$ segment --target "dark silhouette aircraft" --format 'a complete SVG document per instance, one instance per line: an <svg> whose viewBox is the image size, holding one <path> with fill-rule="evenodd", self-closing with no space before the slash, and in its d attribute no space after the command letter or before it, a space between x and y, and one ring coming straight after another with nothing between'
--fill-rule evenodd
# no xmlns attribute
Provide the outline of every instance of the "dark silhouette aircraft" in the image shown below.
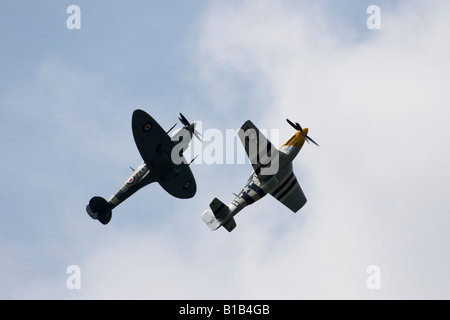
<svg viewBox="0 0 450 320"><path fill-rule="evenodd" d="M195 130L196 123L191 123L180 113L179 119L184 126L170 138L169 133L176 125L166 132L152 117L142 110L135 110L132 116L132 130L135 142L140 153L144 161L133 173L109 200L96 196L92 198L86 208L87 213L94 219L98 220L103 224L107 224L111 219L113 209L140 189L154 182L158 182L161 186L165 190L174 197L183 199L192 198L196 192L196 183L189 166L195 158L191 162L187 163L183 155L183 151L188 147L193 135L201 140L199 132Z"/></svg>

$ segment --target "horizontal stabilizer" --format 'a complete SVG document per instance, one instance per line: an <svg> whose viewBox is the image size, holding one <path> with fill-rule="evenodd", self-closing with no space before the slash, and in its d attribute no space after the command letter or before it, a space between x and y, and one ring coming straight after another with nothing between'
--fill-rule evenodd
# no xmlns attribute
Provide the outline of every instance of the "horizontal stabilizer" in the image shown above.
<svg viewBox="0 0 450 320"><path fill-rule="evenodd" d="M97 196L92 198L86 208L87 213L95 220L99 220L102 224L106 225L111 219L112 215L112 211L110 205L110 203L103 198Z"/></svg>
<svg viewBox="0 0 450 320"><path fill-rule="evenodd" d="M224 228L229 232L230 232L236 227L236 223L234 219L235 218L231 218L227 223L223 225Z"/></svg>
<svg viewBox="0 0 450 320"><path fill-rule="evenodd" d="M210 204L210 207L216 218L220 220L224 220L229 211L229 209L222 201L217 198L214 198Z"/></svg>
<svg viewBox="0 0 450 320"><path fill-rule="evenodd" d="M236 223L232 216L229 208L222 202L218 199L214 198L210 205L211 210L205 210L201 217L205 223L211 230L215 230L222 226L230 232L236 227Z"/></svg>

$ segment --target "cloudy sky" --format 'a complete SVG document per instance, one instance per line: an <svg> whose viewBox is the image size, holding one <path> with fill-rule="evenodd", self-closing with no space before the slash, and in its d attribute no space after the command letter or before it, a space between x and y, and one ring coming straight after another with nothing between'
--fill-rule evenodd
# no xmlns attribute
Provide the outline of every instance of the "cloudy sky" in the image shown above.
<svg viewBox="0 0 450 320"><path fill-rule="evenodd" d="M0 299L9 299L381 299L450 299L450 227L449 204L450 158L448 125L450 101L450 4L446 1L267 1L114 1L4 1L0 2L0 166L3 178L0 190ZM191 167L199 186L195 197L186 201L173 198L153 183L116 208L107 227L87 216L85 206L94 194L108 198L142 161L131 137L131 114L138 107L148 112L167 130L176 122L180 111L191 121L200 121L202 131L237 129L249 118L260 128L279 132L273 144L280 144L294 132L284 119L288 118L305 126L321 147L306 145L294 162L294 171L309 201L296 215L268 195L236 216L237 227L231 234L222 228L212 233L199 217L215 196L228 204L252 172L250 164L194 163ZM67 29L68 7L74 4L80 6L81 29ZM367 8L375 3L380 9L380 29L369 30ZM68 266L78 266L81 289L68 289ZM379 289L370 289L367 281L376 276Z"/></svg>

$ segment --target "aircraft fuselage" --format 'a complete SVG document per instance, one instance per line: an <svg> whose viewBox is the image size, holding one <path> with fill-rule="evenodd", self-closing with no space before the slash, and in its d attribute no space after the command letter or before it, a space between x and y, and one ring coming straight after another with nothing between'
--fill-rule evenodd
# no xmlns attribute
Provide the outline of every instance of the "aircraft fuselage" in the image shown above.
<svg viewBox="0 0 450 320"><path fill-rule="evenodd" d="M176 170L176 165L171 161L167 161L169 156L165 154L161 154L159 157L154 159L155 163L160 162L159 170L157 174L148 168L147 164L144 162L134 171L117 191L108 200L110 209L114 208L124 201L140 189L158 180L162 176L163 176L172 170ZM184 127L183 127L174 134L170 139L175 142L173 150L180 150L184 151L188 146L192 138L192 133Z"/></svg>
<svg viewBox="0 0 450 320"><path fill-rule="evenodd" d="M302 130L304 132L298 131L292 136L278 149L281 153L279 159L279 167L277 173L273 175L260 175L253 173L249 178L246 185L230 204L227 206L230 210L230 219L248 205L252 204L263 197L268 193L274 192L277 187L279 188L280 182L291 174L292 174L292 162L299 153L305 141L305 137L309 130L306 128Z"/></svg>

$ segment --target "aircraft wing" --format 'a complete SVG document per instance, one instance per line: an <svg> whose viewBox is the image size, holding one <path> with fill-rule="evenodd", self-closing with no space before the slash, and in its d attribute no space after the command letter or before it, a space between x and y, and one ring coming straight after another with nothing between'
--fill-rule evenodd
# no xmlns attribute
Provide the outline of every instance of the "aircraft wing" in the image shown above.
<svg viewBox="0 0 450 320"><path fill-rule="evenodd" d="M239 136L255 172L258 175L273 175L277 173L279 168L279 159L280 153L249 119L242 126L239 132Z"/></svg>
<svg viewBox="0 0 450 320"><path fill-rule="evenodd" d="M157 156L161 154L167 154L170 156L174 143L165 131L151 116L144 111L140 110L134 110L132 117L132 126L133 136L138 149L144 161L150 169L151 167L156 165Z"/></svg>
<svg viewBox="0 0 450 320"><path fill-rule="evenodd" d="M191 198L195 195L196 191L196 183L192 172L187 164L183 163L176 166L173 171L171 171L160 179L158 181L161 186L170 194L175 197L184 199Z"/></svg>
<svg viewBox="0 0 450 320"><path fill-rule="evenodd" d="M275 186L270 193L272 196L282 203L292 211L296 212L303 207L307 200L293 172L291 170L290 173Z"/></svg>
<svg viewBox="0 0 450 320"><path fill-rule="evenodd" d="M174 164L171 158L171 154L175 144L164 130L152 117L142 110L135 110L132 117L132 129L135 142L140 153L150 172L167 192L173 196L179 198L190 198L194 196L196 192L196 184L192 173L183 156L181 164Z"/></svg>

